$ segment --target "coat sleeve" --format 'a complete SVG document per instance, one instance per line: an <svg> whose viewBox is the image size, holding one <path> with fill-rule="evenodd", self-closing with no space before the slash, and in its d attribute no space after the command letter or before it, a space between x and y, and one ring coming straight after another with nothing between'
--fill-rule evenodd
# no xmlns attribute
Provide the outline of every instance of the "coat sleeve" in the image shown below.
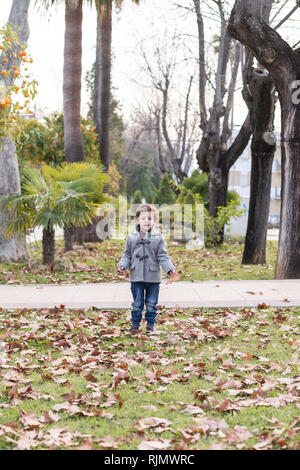
<svg viewBox="0 0 300 470"><path fill-rule="evenodd" d="M117 263L117 267L119 267L123 266L123 267L125 270L129 268L131 264L131 246L129 238L127 238L126 242L126 246L124 251L123 252L122 257L118 264Z"/></svg>
<svg viewBox="0 0 300 470"><path fill-rule="evenodd" d="M159 242L157 253L157 259L164 271L167 273L171 270L175 269L175 267L169 258L167 253L165 240L162 236Z"/></svg>

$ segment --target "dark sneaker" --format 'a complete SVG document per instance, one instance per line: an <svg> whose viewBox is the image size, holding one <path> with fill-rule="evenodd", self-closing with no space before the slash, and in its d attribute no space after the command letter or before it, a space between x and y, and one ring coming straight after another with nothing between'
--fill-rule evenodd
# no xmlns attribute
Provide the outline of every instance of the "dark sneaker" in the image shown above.
<svg viewBox="0 0 300 470"><path fill-rule="evenodd" d="M146 329L146 334L149 335L154 332L154 325L152 324L147 324Z"/></svg>
<svg viewBox="0 0 300 470"><path fill-rule="evenodd" d="M140 332L139 331L139 325L132 325L130 329L127 331L132 334Z"/></svg>

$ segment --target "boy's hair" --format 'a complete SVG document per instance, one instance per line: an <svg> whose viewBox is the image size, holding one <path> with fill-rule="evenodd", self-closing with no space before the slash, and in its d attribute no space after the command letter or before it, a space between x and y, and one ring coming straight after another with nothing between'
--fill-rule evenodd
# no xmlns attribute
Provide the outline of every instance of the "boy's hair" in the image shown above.
<svg viewBox="0 0 300 470"><path fill-rule="evenodd" d="M156 207L150 204L145 203L140 205L139 206L136 211L135 218L136 221L139 217L141 213L145 212L152 213L154 218L154 222L157 223L159 219L159 213Z"/></svg>

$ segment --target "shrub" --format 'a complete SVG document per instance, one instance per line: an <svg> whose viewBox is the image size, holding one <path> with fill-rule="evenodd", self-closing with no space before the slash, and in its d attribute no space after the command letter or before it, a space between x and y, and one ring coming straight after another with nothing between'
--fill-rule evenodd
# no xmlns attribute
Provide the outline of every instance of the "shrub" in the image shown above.
<svg viewBox="0 0 300 470"><path fill-rule="evenodd" d="M162 205L163 204L174 204L176 200L176 195L173 189L172 188L173 184L168 175L164 174L161 179L160 182L158 190L154 198L154 204Z"/></svg>

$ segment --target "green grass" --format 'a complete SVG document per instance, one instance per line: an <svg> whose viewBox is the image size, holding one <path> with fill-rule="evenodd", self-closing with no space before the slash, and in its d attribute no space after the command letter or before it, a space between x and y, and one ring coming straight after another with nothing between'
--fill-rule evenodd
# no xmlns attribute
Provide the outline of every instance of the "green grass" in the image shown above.
<svg viewBox="0 0 300 470"><path fill-rule="evenodd" d="M74 244L74 250L65 254L63 250L63 241L58 239L54 269L50 270L48 266L42 266L41 242L36 242L30 245L28 250L31 261L24 263L12 263L8 264L0 263L0 284L29 284L66 283L88 283L124 280L124 277L119 275L116 269L116 264L120 260L124 246L124 240L107 240L102 243L87 243L83 246ZM267 241L267 265L242 265L243 239L230 239L215 253L213 249L187 250L183 244L174 245L169 240L167 246L169 255L176 267L181 281L198 280L222 280L273 279L277 250L277 241Z"/></svg>
<svg viewBox="0 0 300 470"><path fill-rule="evenodd" d="M0 389L0 449L28 448L37 449L70 449L82 444L95 448L129 450L143 448L143 441L155 441L154 446L161 445L168 449L212 449L216 448L237 449L300 449L299 406L299 308L257 308L232 309L175 309L159 308L155 335L146 338L143 333L131 337L127 332L130 310L87 310L51 309L4 311L0 312L0 358L2 362ZM197 415L186 414L185 409L191 405L196 407ZM48 415L58 422L42 422L45 411ZM153 427L141 420L156 417ZM160 419L167 419L169 424L159 424ZM56 406L64 403L64 409Z"/></svg>

